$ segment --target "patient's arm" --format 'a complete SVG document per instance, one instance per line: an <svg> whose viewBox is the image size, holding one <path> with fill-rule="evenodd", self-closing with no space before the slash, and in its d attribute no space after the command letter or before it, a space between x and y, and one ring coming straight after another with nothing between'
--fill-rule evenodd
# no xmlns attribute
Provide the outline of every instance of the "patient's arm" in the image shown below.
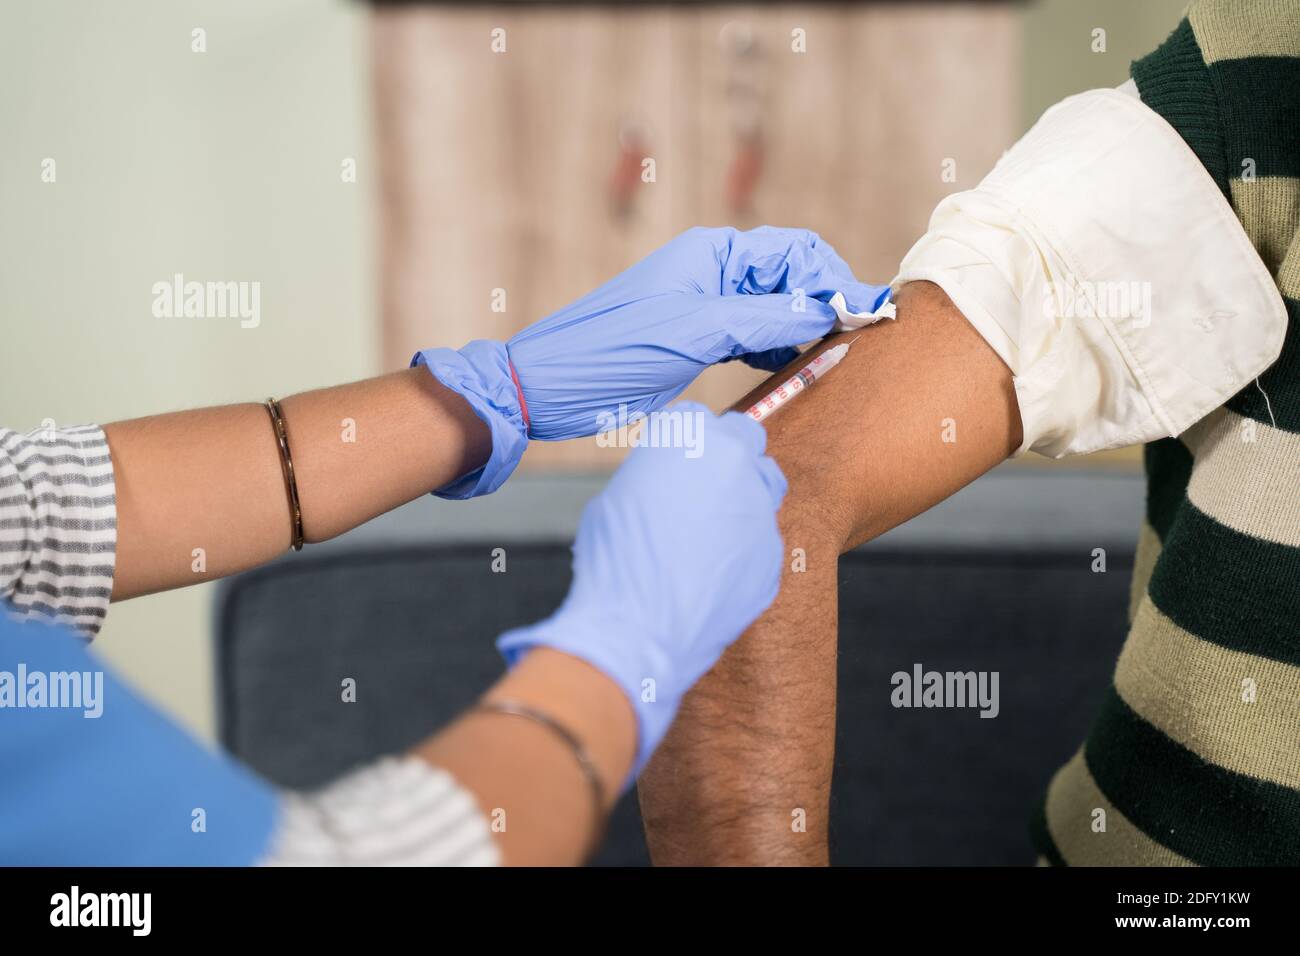
<svg viewBox="0 0 1300 956"><path fill-rule="evenodd" d="M844 361L825 379L770 420L768 448L788 477L789 489L780 516L788 560L780 594L774 604L686 698L672 731L641 778L638 793L655 864L824 864L827 859L827 815L833 756L836 696L837 562L839 554L922 512L996 465L1021 445L1021 427L1010 371L937 286L919 281L903 287L896 296L898 317L828 342L858 338ZM793 549L806 552L806 572L791 571ZM762 387L736 406L744 409L769 386ZM800 809L806 819L806 833L795 828Z"/></svg>

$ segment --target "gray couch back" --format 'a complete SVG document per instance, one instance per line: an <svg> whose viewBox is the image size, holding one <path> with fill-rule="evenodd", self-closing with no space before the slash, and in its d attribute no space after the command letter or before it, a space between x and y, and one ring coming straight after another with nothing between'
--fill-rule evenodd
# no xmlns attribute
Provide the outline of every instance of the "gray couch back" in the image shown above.
<svg viewBox="0 0 1300 956"><path fill-rule="evenodd" d="M1132 550L1110 545L1106 573L1093 573L1091 549L1068 541L1060 547L945 548L923 543L874 547L849 553L840 562L839 710L831 824L833 863L880 865L1032 864L1026 821L1051 774L1080 745L1100 692L1108 683L1125 628ZM288 787L317 787L364 761L410 747L469 705L503 670L492 641L502 630L547 616L560 602L570 578L567 543L508 541L468 544L429 543L383 548L354 547L294 557L228 581L218 594L217 629L219 724L223 745L270 780ZM892 673L925 670L999 672L999 716L982 719L974 709L901 709L891 705ZM645 864L648 860L633 793L619 805L597 864ZM506 548L507 573L493 573L491 550ZM342 681L355 680L356 702L342 702Z"/></svg>

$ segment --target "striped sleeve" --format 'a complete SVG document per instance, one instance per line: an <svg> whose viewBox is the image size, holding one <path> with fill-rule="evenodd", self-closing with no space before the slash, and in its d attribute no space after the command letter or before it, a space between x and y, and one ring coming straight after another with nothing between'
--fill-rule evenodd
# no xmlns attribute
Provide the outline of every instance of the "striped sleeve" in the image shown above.
<svg viewBox="0 0 1300 956"><path fill-rule="evenodd" d="M1231 400L1177 437L1147 446L1148 501L1133 592L1131 629L1085 745L1052 781L1031 826L1038 852L1054 864L1083 865L1293 866L1300 858L1300 746L1296 704L1300 697L1300 299L1300 140L1296 135L1295 103L1300 100L1300 11L1293 0L1197 0L1164 45L1132 66L1142 99L1178 130L1229 199L1261 260L1273 275L1288 315L1285 342L1275 363Z"/></svg>
<svg viewBox="0 0 1300 956"><path fill-rule="evenodd" d="M419 759L389 757L361 769L313 794L285 794L279 822L264 866L496 866L501 858L486 818L472 796L450 774Z"/></svg>
<svg viewBox="0 0 1300 956"><path fill-rule="evenodd" d="M108 443L101 427L89 425L63 429L43 428L24 434L0 427L0 598L7 602L9 612L20 619L40 615L71 626L85 636L94 637L105 618L113 584L116 546L116 514L114 477Z"/></svg>

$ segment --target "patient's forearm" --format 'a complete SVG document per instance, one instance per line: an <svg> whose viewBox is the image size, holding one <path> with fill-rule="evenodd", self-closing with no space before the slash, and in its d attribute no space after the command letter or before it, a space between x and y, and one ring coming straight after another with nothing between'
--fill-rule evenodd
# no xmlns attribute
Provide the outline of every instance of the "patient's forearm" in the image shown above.
<svg viewBox="0 0 1300 956"><path fill-rule="evenodd" d="M826 862L827 814L834 744L837 619L837 555L925 510L1006 458L1021 444L1020 423L1009 370L935 285L913 282L897 294L898 318L834 340L857 339L843 364L769 421L769 451L784 469L790 486L780 517L788 559L780 593L772 607L688 695L669 736L640 780L640 800L654 863L819 864ZM802 549L807 570L796 571L795 549ZM745 408L767 385L737 404Z"/></svg>
<svg viewBox="0 0 1300 956"><path fill-rule="evenodd" d="M117 553L113 597L114 601L223 576L264 562L288 549L291 535L290 511L270 414L262 405L248 404L181 412L110 424L105 427L113 461L117 502ZM281 401L302 509L306 540L322 541L458 478L487 460L491 436L465 401L441 385L422 367L360 382L296 395Z"/></svg>

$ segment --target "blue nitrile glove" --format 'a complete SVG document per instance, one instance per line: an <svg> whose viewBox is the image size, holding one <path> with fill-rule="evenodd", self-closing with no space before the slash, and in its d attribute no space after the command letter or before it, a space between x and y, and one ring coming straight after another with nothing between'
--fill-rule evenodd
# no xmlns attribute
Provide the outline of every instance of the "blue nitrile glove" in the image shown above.
<svg viewBox="0 0 1300 956"><path fill-rule="evenodd" d="M508 631L497 644L511 666L533 647L547 646L584 659L616 682L628 697L638 718L639 738L633 776L641 770L668 729L684 694L776 597L784 553L776 518L787 484L776 462L763 454L767 436L761 425L733 411L718 418L698 403L683 402L653 416L645 428L656 427L670 416L682 416L661 428L659 435L679 435L681 447L638 446L584 511L573 549L573 584L556 614L538 624Z"/></svg>
<svg viewBox="0 0 1300 956"><path fill-rule="evenodd" d="M873 312L888 299L888 287L860 283L830 245L811 231L764 227L745 232L729 228L692 228L585 297L521 331L506 343L478 340L460 350L434 349L418 353L411 364L425 364L440 382L462 395L492 431L493 452L485 467L436 492L442 497L463 498L489 493L506 481L530 439L557 440L589 436L626 423L630 415L658 410L678 396L709 365L738 357L762 369L775 370L796 357L794 347L830 332L838 315L828 304L835 292L842 293L851 312Z"/></svg>

